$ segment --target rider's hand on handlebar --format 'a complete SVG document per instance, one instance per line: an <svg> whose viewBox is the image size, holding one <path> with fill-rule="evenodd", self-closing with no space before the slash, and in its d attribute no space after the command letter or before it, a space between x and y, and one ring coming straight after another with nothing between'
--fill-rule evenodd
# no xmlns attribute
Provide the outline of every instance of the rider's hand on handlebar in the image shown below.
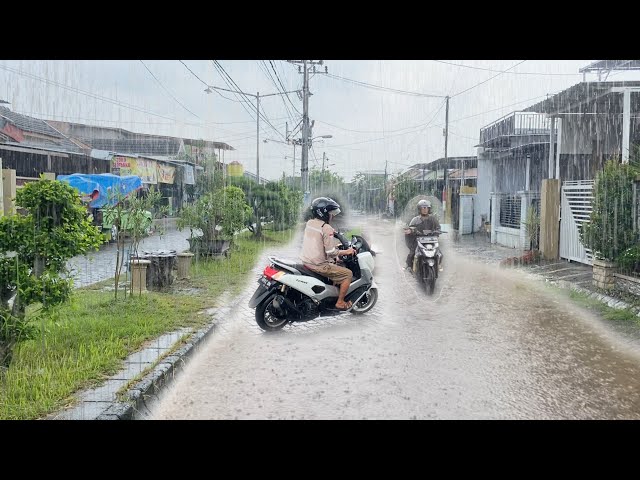
<svg viewBox="0 0 640 480"><path fill-rule="evenodd" d="M342 256L352 255L355 254L355 251L352 247L343 250L340 250L339 255Z"/></svg>

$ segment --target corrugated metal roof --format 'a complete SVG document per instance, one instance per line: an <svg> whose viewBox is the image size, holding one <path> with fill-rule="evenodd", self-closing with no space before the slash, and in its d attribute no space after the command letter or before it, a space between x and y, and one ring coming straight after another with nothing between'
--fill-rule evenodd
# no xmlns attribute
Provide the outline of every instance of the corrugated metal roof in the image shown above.
<svg viewBox="0 0 640 480"><path fill-rule="evenodd" d="M157 155L160 156L174 156L179 153L180 145L180 139L166 139L81 139L97 150L108 150L114 152L120 152L124 154Z"/></svg>
<svg viewBox="0 0 640 480"><path fill-rule="evenodd" d="M565 112L584 112L584 106L594 104L604 97L608 97L612 99L600 107L597 111L604 111L613 114L621 112L622 95L615 93L615 97L611 98L612 93L611 89L615 87L640 87L640 81L624 81L620 82L582 82L566 89L557 94L550 97L527 108L523 111L553 114ZM637 112L639 108L637 96L632 96L632 112Z"/></svg>
<svg viewBox="0 0 640 480"><path fill-rule="evenodd" d="M600 60L592 63L586 67L580 68L579 71L580 73L596 71L601 70L636 70L640 69L640 60Z"/></svg>
<svg viewBox="0 0 640 480"><path fill-rule="evenodd" d="M220 142L207 140L203 140L184 138L183 140L186 145L192 145L198 146L202 141L205 147L208 147L216 149L225 150L235 150L235 148L224 142Z"/></svg>

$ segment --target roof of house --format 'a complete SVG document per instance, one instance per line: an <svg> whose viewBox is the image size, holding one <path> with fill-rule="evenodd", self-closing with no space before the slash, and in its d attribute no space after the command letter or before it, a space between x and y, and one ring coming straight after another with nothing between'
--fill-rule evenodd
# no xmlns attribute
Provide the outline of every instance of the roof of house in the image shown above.
<svg viewBox="0 0 640 480"><path fill-rule="evenodd" d="M477 168L472 168L468 169L464 169L464 178L466 179L470 179L477 178ZM458 179L462 177L462 173L463 173L462 169L459 169L454 171L449 174L449 178L454 179Z"/></svg>
<svg viewBox="0 0 640 480"><path fill-rule="evenodd" d="M0 117L9 122L22 131L28 133L32 133L49 137L29 138L17 143L12 139L8 139L7 143L18 145L44 148L47 149L67 151L77 153L81 153L83 149L82 146L77 144L69 138L42 120L15 112L5 107L0 106Z"/></svg>
<svg viewBox="0 0 640 480"><path fill-rule="evenodd" d="M0 105L0 116L8 120L17 127L26 132L30 132L42 134L55 137L63 137L63 135L44 121L36 118L20 114Z"/></svg>
<svg viewBox="0 0 640 480"><path fill-rule="evenodd" d="M114 132L118 134L123 138L136 139L140 138L169 139L173 139L176 137L140 133L134 132L118 127L108 127L52 120L47 120L48 123L61 131L65 131L68 134L72 134L72 130L77 127L88 130L93 133L81 135L81 137L88 140L101 137L100 132ZM226 143L200 139L183 138L184 145L191 145L223 150L236 150Z"/></svg>
<svg viewBox="0 0 640 480"><path fill-rule="evenodd" d="M180 138L153 138L119 139L81 139L86 143L90 145L95 149L132 154L150 155L159 156L174 156L179 153L180 145Z"/></svg>
<svg viewBox="0 0 640 480"><path fill-rule="evenodd" d="M235 150L235 148L223 142L219 142L206 140L189 139L185 138L183 143L186 145L193 145L197 146L202 144L206 147L215 149L226 150Z"/></svg>
<svg viewBox="0 0 640 480"><path fill-rule="evenodd" d="M477 156L463 156L459 157L448 157L445 159L444 157L431 161L427 163L421 163L413 165L411 168L435 170L441 168L455 168L462 164L462 162L469 162L469 167L474 163L472 162L477 162Z"/></svg>
<svg viewBox="0 0 640 480"><path fill-rule="evenodd" d="M579 69L580 73L596 71L601 70L636 70L640 69L640 60L598 60L585 67Z"/></svg>
<svg viewBox="0 0 640 480"><path fill-rule="evenodd" d="M602 112L609 114L616 114L622 112L622 95L612 91L613 88L622 87L640 87L640 81L622 81L618 82L581 82L527 108L523 111L552 114L567 113ZM640 95L632 95L632 112L640 111Z"/></svg>

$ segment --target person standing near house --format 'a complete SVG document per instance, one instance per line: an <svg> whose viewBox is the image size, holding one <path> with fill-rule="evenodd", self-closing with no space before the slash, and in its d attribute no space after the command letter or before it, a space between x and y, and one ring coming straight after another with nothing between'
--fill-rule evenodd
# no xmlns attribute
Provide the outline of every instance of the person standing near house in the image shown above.
<svg viewBox="0 0 640 480"><path fill-rule="evenodd" d="M427 230L440 230L441 226L437 218L431 214L432 205L430 201L422 199L418 202L417 207L419 215L415 216L404 230L405 236L405 241L409 249L409 253L406 260L406 270L412 273L417 240L414 230L422 231ZM439 271L444 270L442 265L443 255L439 249L439 256L438 261Z"/></svg>

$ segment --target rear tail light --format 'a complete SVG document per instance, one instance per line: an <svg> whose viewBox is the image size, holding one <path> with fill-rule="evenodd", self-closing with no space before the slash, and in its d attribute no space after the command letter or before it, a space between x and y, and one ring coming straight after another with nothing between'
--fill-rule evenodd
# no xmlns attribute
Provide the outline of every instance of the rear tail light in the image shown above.
<svg viewBox="0 0 640 480"><path fill-rule="evenodd" d="M270 280L271 280L273 276L280 272L281 271L277 269L272 266L273 265L269 265L264 269L263 274Z"/></svg>

